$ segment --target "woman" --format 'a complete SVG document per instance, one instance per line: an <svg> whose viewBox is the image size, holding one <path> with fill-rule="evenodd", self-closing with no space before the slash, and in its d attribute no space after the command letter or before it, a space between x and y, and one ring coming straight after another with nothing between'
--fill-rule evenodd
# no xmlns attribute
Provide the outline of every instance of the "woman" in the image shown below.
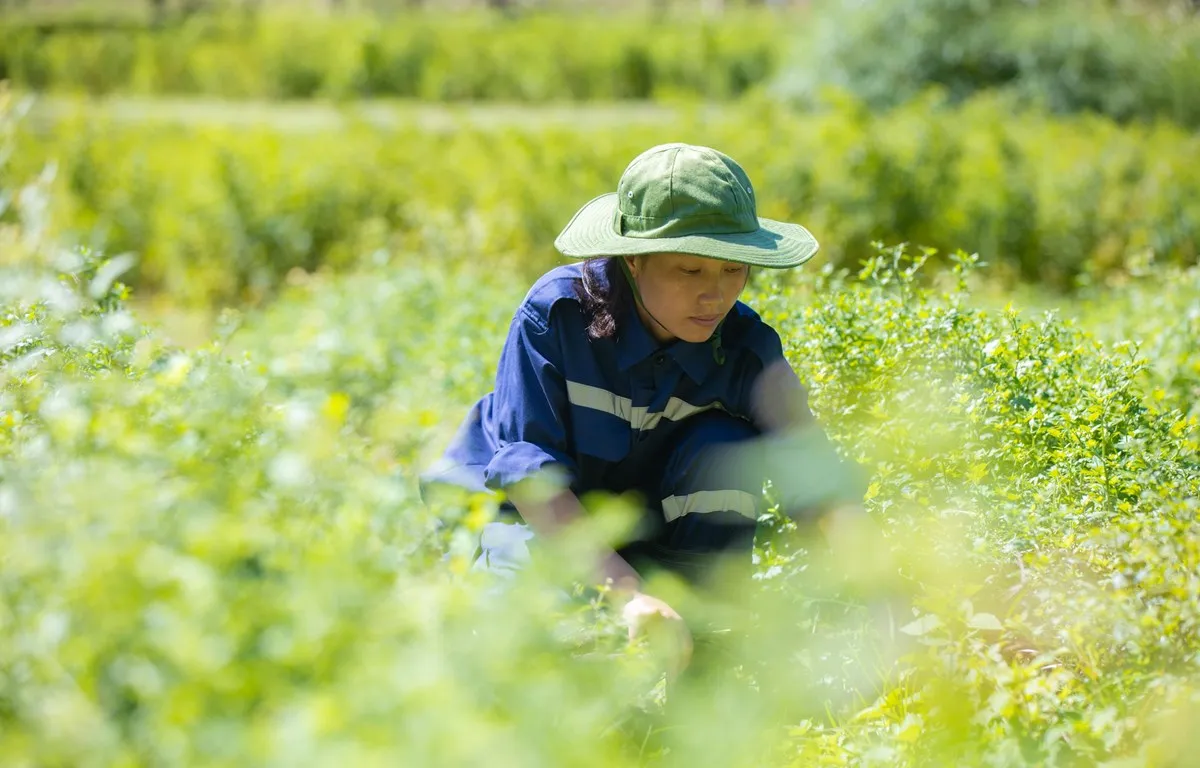
<svg viewBox="0 0 1200 768"><path fill-rule="evenodd" d="M752 267L793 268L811 259L819 245L803 226L757 218L754 191L744 170L731 158L711 148L675 143L652 147L630 162L613 193L594 198L579 210L554 243L562 254L583 261L553 269L535 283L516 312L500 357L495 389L474 405L441 462L424 480L506 492L500 519L483 528L476 567L503 573L520 567L537 541L584 513L578 496L591 490L640 493L646 515L634 541L605 555L596 565L594 584L611 579L633 636L648 616L684 626L675 608L641 590L652 569L666 569L697 585L707 583L719 556L733 557L748 578L756 519L762 511L763 468L775 457L772 436L801 429L812 422L803 389L784 357L779 334L739 299ZM789 479L804 478L789 496L789 514L810 517L861 498L863 484L851 466L841 463L827 441L816 440L817 451L787 458ZM549 474L562 478L561 490L548 500L532 492L533 478Z"/></svg>

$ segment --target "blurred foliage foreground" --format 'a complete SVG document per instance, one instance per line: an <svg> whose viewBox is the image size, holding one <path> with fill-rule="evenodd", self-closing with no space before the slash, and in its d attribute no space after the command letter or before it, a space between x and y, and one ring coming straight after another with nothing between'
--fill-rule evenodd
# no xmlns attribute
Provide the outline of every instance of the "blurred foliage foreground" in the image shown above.
<svg viewBox="0 0 1200 768"><path fill-rule="evenodd" d="M944 288L920 288L915 279L925 253L881 248L857 276L816 268L786 287L762 274L745 298L780 328L821 420L845 452L874 471L864 523L819 540L764 515L755 591L743 596L737 673L664 708L656 657L626 640L602 600L557 591L580 551L619 523L620 500L594 500L596 515L554 562L500 593L465 567L494 498L443 499L425 507L415 495L414 472L443 444L469 402L489 386L505 327L526 284L501 272L482 282L464 259L414 260L339 277L313 276L257 316L224 313L212 343L192 352L173 348L125 307L127 259L59 246L47 228L46 181L8 193L0 244L0 760L6 766L189 764L264 765L911 765L1187 765L1196 749L1200 547L1197 527L1200 271L1179 271L1127 287L1124 307L1155 306L1139 326L1154 359L1129 344L1106 344L1058 319L965 307L974 258L958 252Z"/></svg>

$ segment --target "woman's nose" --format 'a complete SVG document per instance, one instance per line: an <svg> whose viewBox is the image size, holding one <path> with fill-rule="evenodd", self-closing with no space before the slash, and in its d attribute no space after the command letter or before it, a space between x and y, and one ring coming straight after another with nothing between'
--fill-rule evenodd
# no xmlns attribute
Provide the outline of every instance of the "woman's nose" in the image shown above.
<svg viewBox="0 0 1200 768"><path fill-rule="evenodd" d="M720 303L723 297L721 281L717 280L707 283L704 287L700 297L701 303Z"/></svg>

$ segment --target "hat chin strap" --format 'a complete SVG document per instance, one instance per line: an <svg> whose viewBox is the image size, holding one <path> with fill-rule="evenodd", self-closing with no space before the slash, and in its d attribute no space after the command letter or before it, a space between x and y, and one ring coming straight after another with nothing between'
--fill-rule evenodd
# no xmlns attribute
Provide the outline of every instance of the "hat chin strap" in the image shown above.
<svg viewBox="0 0 1200 768"><path fill-rule="evenodd" d="M616 256L619 264L627 279L636 301L652 320L669 333L669 329L654 317L643 301L636 281L624 257ZM726 358L721 339L722 328L726 317L722 317L710 338L714 361L719 365L723 365Z"/></svg>

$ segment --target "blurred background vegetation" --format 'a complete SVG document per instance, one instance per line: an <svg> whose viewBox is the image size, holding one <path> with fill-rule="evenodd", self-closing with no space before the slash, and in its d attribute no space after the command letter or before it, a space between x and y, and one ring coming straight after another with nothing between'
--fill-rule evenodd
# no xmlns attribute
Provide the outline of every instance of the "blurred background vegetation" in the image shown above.
<svg viewBox="0 0 1200 768"><path fill-rule="evenodd" d="M515 3L501 11L481 7L278 3L9 5L0 20L0 78L38 99L17 140L14 168L28 175L49 157L56 161L55 227L76 242L140 256L131 284L196 306L260 300L293 269L343 268L383 245L417 247L461 234L464 215L479 249L537 272L553 263L552 239L580 199L608 186L637 148L668 139L720 144L736 154L764 183L765 214L807 221L823 233L830 262L854 267L877 239L980 251L997 276L1064 290L1126 274L1147 261L1184 265L1196 260L1200 196L1195 129L1200 111L1200 25L1188 3L1038 3L1013 0L916 0L884 3L621 4L602 15L591 4Z"/></svg>
<svg viewBox="0 0 1200 768"><path fill-rule="evenodd" d="M1200 15L1190 0L964 0L403 2L0 0L0 691L0 763L7 765L273 764L1190 766L1200 705L1200 528ZM738 597L750 617L738 685L716 684L668 717L658 670L598 603L559 603L533 578L498 597L466 571L494 497L419 499L414 480L492 379L508 319L533 278L560 262L551 242L582 202L613 187L630 158L667 140L710 144L740 160L759 189L759 215L805 223L823 244L818 259L795 273L759 273L744 298L778 328L821 421L841 450L874 473L865 503L874 528L823 544L767 514L756 551L760 591ZM598 522L628 509L597 501Z"/></svg>

